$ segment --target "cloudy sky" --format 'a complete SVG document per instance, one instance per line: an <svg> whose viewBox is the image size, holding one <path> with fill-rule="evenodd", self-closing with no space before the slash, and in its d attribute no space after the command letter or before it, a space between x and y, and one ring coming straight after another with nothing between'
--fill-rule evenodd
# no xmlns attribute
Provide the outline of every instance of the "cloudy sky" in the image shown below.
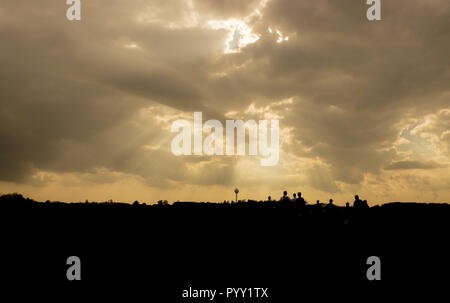
<svg viewBox="0 0 450 303"><path fill-rule="evenodd" d="M450 202L450 3L446 0L382 0L382 22L368 22L365 0L248 0L86 0L82 1L82 21L68 22L65 1L43 0L36 1L2 0L0 5L0 193L19 192L39 200L82 201L86 199L153 202L162 199L170 200L219 201L234 199L233 189L239 186L241 199L264 199L269 195L277 199L283 190L301 191L309 202L333 198L340 205L357 193L372 204L393 201L423 201ZM203 119L280 119L280 160L275 167L260 167L258 156L176 156L171 153L171 123L178 119L192 120L194 111L203 112Z"/></svg>

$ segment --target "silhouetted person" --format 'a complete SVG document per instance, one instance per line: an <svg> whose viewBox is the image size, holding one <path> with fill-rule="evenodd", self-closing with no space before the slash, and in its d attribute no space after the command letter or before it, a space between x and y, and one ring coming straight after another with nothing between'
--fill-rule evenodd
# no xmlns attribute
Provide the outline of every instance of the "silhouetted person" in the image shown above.
<svg viewBox="0 0 450 303"><path fill-rule="evenodd" d="M295 206L298 211L300 214L301 216L304 212L304 208L305 209L306 202L302 196L301 192L298 192L297 199L295 201Z"/></svg>
<svg viewBox="0 0 450 303"><path fill-rule="evenodd" d="M287 194L287 193L286 189L283 193L283 195L280 199L280 202L290 202L290 200L291 200Z"/></svg>
<svg viewBox="0 0 450 303"><path fill-rule="evenodd" d="M298 199L304 204L306 204L306 202L302 196L302 193L300 192L298 192Z"/></svg>
<svg viewBox="0 0 450 303"><path fill-rule="evenodd" d="M296 199L296 193L293 193L293 199Z"/></svg>
<svg viewBox="0 0 450 303"><path fill-rule="evenodd" d="M332 208L337 207L332 203L334 202L333 199L329 199L329 202L326 206L326 208Z"/></svg>
<svg viewBox="0 0 450 303"><path fill-rule="evenodd" d="M362 208L369 208L367 200L363 200L362 204L361 205Z"/></svg>
<svg viewBox="0 0 450 303"><path fill-rule="evenodd" d="M268 201L271 202L271 196L268 196Z"/></svg>
<svg viewBox="0 0 450 303"><path fill-rule="evenodd" d="M321 205L319 200L317 200L315 205L313 207L313 214L315 215L319 215L321 212Z"/></svg>
<svg viewBox="0 0 450 303"><path fill-rule="evenodd" d="M287 194L287 193L286 189L283 193L283 195L280 199L279 201L280 203L280 207L284 209L290 208L291 206L291 200Z"/></svg>
<svg viewBox="0 0 450 303"><path fill-rule="evenodd" d="M355 208L362 208L363 201L361 200L360 199L358 195L355 195L355 200L353 206Z"/></svg>
<svg viewBox="0 0 450 303"><path fill-rule="evenodd" d="M345 207L343 211L344 219L343 217L344 221L344 225L348 224L350 221L350 216L352 212L352 209L350 208L350 204L351 203L347 202L345 203Z"/></svg>

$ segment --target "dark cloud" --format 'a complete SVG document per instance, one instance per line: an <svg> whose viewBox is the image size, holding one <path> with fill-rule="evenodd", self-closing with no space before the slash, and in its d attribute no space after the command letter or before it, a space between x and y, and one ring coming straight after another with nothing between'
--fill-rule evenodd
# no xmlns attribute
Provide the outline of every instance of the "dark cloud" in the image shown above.
<svg viewBox="0 0 450 303"><path fill-rule="evenodd" d="M244 18L252 13L258 6L261 1L259 0L251 0L247 1L235 0L225 0L221 1L209 0L197 0L193 2L195 7L200 13L209 15L213 18L217 19Z"/></svg>
<svg viewBox="0 0 450 303"><path fill-rule="evenodd" d="M390 170L399 170L418 169L432 169L441 168L445 167L445 166L441 164L434 161L397 161L399 162L394 162L387 166L385 169Z"/></svg>

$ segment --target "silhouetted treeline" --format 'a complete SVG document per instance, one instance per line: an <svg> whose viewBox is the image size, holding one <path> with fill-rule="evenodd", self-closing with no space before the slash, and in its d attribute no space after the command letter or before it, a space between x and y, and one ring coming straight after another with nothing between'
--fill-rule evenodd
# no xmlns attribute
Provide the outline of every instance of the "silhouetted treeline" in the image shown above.
<svg viewBox="0 0 450 303"><path fill-rule="evenodd" d="M141 203L137 201L131 204L110 201L102 202L76 202L72 203L58 202L38 202L28 198L24 198L21 194L14 193L0 196L0 210L13 216L22 217L31 217L37 214L42 217L56 217L67 218L90 217L94 220L108 220L115 217L117 222L131 221L133 225L137 221L143 222L159 220L164 217L176 222L194 225L201 221L238 219L243 221L248 220L254 220L260 223L279 222L283 225L287 222L297 222L302 224L313 225L325 230L330 226L340 226L363 230L377 226L387 229L402 227L413 229L419 226L431 227L448 222L450 217L450 204L429 203L395 202L369 207L355 207L334 205L332 198L328 204L323 204L318 201L314 204L303 204L300 208L294 203L285 203L281 201L258 201L213 203L207 202L175 202L171 204L164 200L151 204Z"/></svg>
<svg viewBox="0 0 450 303"><path fill-rule="evenodd" d="M81 202L68 202L52 201L48 200L44 202L38 201L28 198L23 197L23 195L18 193L8 193L0 196L0 207L41 207L48 208L52 207L79 208L101 208L105 207L112 208L163 208L208 208L212 209L229 208L284 208L290 208L283 205L283 203L278 201L257 201L253 200L233 202L225 201L221 203L211 202L202 202L178 201L171 204L166 200L161 200L155 203L149 203L136 201L132 203L116 202L111 200L102 202L87 201ZM374 209L382 208L395 209L424 209L428 208L437 209L450 209L450 204L446 203L429 203L407 202L391 202L380 205L376 205L369 208ZM305 207L310 210L319 209L326 211L329 204L317 203L315 204L306 204ZM345 209L345 206L332 205L339 209Z"/></svg>

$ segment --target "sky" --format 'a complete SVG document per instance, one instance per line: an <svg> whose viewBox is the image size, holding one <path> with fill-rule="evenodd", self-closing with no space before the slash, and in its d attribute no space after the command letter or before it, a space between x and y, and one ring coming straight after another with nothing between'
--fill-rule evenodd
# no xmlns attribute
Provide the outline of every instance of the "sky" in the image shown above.
<svg viewBox="0 0 450 303"><path fill-rule="evenodd" d="M42 0L38 1L2 0L0 6L0 193L19 192L36 200L93 201L155 202L159 200L180 201L221 201L234 199L234 188L239 187L239 199L278 199L284 191L301 192L308 202L333 198L340 206L357 194L372 205L393 201L450 202L450 3L446 0L382 1L382 20L369 22L366 17L367 1L343 0L294 1L290 0L107 0L81 0L81 21L67 21L65 1ZM194 112L203 112L203 119L280 120L280 157L277 166L260 166L259 156L175 156L171 151L171 124L178 119L192 120Z"/></svg>

